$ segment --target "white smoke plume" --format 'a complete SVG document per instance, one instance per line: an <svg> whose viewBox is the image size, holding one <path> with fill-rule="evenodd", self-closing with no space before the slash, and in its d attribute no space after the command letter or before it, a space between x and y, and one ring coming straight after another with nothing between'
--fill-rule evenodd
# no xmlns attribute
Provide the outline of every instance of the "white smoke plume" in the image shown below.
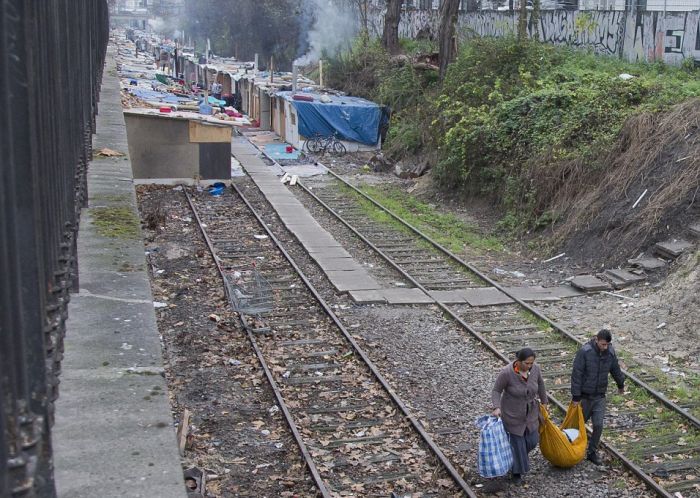
<svg viewBox="0 0 700 498"><path fill-rule="evenodd" d="M355 14L346 1L338 0L305 0L303 9L307 9L313 22L307 33L302 33L302 37L306 35L308 47L305 54L297 59L294 64L304 66L318 61L324 51L333 55L350 44L351 40L356 36L358 30Z"/></svg>

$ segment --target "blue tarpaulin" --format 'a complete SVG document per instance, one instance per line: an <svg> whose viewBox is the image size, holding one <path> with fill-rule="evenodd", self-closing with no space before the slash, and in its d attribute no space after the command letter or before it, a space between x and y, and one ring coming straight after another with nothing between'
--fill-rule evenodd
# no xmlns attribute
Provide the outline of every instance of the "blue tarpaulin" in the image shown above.
<svg viewBox="0 0 700 498"><path fill-rule="evenodd" d="M357 142L368 145L374 145L378 143L380 135L380 124L382 120L382 112L380 106L370 101L356 97L338 96L329 96L330 102L326 103L320 102L320 95L306 92L301 94L314 97L314 102L294 100L291 92L279 92L278 94L293 103L297 111L298 117L298 128L300 135L310 138L318 134L326 136L336 133L339 139L349 141Z"/></svg>
<svg viewBox="0 0 700 498"><path fill-rule="evenodd" d="M128 91L133 95L147 101L157 101L172 104L178 104L182 102L189 102L193 99L186 97L180 97L167 92L161 92L138 87L129 87Z"/></svg>

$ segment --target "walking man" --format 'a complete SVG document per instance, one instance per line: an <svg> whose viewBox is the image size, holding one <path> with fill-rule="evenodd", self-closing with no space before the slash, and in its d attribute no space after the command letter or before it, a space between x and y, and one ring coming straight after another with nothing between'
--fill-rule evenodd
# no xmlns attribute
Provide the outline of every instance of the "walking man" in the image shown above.
<svg viewBox="0 0 700 498"><path fill-rule="evenodd" d="M575 357L571 378L571 386L572 400L574 404L581 403L585 421L592 419L593 431L588 443L587 458L596 465L601 465L602 463L596 452L602 434L606 404L606 394L608 383L608 375L611 373L617 385L619 394L624 394L624 375L621 370L616 354L611 344L612 340L611 331L602 328L590 341L580 348Z"/></svg>

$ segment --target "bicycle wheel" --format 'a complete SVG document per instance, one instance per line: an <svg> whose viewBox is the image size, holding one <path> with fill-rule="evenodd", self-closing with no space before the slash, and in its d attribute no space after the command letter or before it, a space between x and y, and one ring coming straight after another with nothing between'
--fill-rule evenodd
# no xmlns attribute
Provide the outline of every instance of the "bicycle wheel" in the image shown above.
<svg viewBox="0 0 700 498"><path fill-rule="evenodd" d="M332 145L332 150L335 155L341 156L345 155L347 151L346 148L342 142L338 141L334 141Z"/></svg>
<svg viewBox="0 0 700 498"><path fill-rule="evenodd" d="M322 148L322 144L320 139L316 137L311 139L310 139L304 144L307 148L308 152L315 154L319 153Z"/></svg>

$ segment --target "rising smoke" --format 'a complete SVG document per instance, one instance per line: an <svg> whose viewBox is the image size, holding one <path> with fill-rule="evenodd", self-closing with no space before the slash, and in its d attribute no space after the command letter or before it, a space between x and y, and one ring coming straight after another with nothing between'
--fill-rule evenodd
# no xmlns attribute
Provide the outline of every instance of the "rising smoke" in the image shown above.
<svg viewBox="0 0 700 498"><path fill-rule="evenodd" d="M347 1L337 0L304 0L303 12L300 18L301 28L300 56L295 60L294 64L304 66L318 61L323 52L333 55L350 44L351 40L356 36L358 30L354 14Z"/></svg>

